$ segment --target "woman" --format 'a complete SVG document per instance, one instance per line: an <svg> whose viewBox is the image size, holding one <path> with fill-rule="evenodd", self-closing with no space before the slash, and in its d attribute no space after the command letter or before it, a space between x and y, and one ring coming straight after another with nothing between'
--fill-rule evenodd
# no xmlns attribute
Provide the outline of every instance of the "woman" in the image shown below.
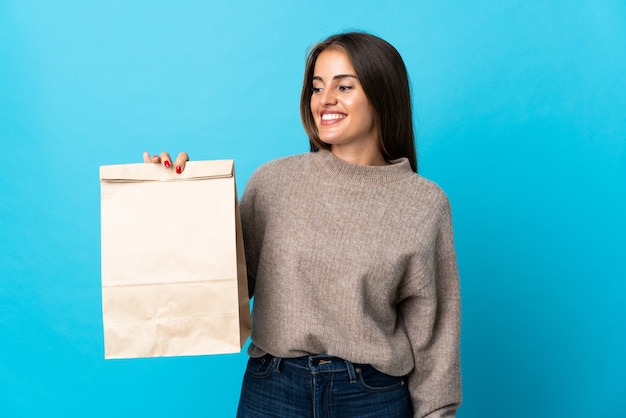
<svg viewBox="0 0 626 418"><path fill-rule="evenodd" d="M438 186L418 175L413 133L409 83L404 63L395 48L380 38L364 33L340 33L313 47L307 58L301 98L301 117L311 143L311 153L279 159L263 165L250 178L240 203L251 295L255 297L249 362L245 373L238 412L238 417L454 417L461 400L459 355L460 301L457 269L448 199ZM143 159L172 167L169 155ZM181 153L174 165L181 173L188 155Z"/></svg>

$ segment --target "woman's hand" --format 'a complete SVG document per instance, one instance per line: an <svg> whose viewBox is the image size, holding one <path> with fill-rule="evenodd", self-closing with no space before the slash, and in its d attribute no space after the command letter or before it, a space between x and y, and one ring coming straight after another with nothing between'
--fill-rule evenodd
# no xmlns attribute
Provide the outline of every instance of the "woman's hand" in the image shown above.
<svg viewBox="0 0 626 418"><path fill-rule="evenodd" d="M158 163L163 164L164 167L168 169L174 167L177 174L183 173L185 166L186 162L189 161L189 155L185 152L180 152L177 157L173 165L169 153L163 152L159 155L155 155L151 157L148 152L144 152L143 157L144 163Z"/></svg>

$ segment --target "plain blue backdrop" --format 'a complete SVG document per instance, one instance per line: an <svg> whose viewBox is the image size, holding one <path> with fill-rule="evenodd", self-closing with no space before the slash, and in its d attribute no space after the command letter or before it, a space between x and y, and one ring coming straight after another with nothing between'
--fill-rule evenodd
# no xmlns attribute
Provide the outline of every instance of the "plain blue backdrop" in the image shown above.
<svg viewBox="0 0 626 418"><path fill-rule="evenodd" d="M2 154L0 181L0 417L233 417L247 355L237 355L104 361L100 280L99 165L140 162L142 151L187 150L193 159L235 158L240 192L254 168L273 158L307 151L308 142L300 124L298 104L306 47L336 31L364 29L391 41L405 58L412 82L421 174L441 184L452 201L463 298L462 348L464 403L458 414L460 418L624 417L626 389L626 220L626 4L623 0L553 1L314 1L70 1L0 0L0 139Z"/></svg>

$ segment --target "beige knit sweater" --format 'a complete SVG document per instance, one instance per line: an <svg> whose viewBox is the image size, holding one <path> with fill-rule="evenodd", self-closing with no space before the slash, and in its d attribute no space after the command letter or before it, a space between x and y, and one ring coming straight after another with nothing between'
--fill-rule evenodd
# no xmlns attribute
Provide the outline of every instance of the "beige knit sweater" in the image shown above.
<svg viewBox="0 0 626 418"><path fill-rule="evenodd" d="M368 363L385 373L398 376L409 374L409 386L415 417L453 417L461 399L461 386L459 356L460 304L458 274L452 234L450 207L446 196L438 186L411 171L408 160L400 159L387 166L378 167L353 165L334 156L331 152L323 150L272 161L259 168L250 179L241 201L241 207L250 289L254 294L252 343L248 352L253 358L268 353L280 357L295 357L313 354L330 354L358 363Z"/></svg>

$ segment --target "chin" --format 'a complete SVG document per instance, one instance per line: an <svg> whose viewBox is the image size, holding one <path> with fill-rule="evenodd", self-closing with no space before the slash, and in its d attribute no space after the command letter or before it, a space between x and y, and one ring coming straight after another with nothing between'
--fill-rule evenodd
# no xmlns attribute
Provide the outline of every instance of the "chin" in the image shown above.
<svg viewBox="0 0 626 418"><path fill-rule="evenodd" d="M320 136L319 139L323 142L329 145L337 144L341 143L341 138L333 137L324 137Z"/></svg>

